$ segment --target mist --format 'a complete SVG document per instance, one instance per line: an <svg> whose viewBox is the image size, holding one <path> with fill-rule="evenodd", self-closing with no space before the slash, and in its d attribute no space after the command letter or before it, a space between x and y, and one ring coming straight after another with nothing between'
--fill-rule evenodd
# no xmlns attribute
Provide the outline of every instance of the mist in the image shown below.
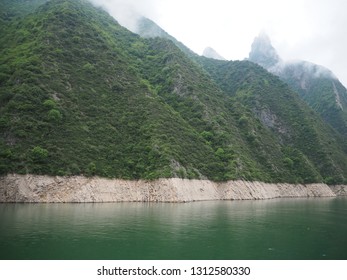
<svg viewBox="0 0 347 280"><path fill-rule="evenodd" d="M332 71L343 83L347 86L347 38L346 33L347 19L346 15L347 1L343 0L264 0L260 1L254 0L208 0L204 1L196 0L89 0L99 7L103 7L107 11L122 25L132 31L135 30L137 19L141 16L147 17L155 22L167 32L196 53L201 54L206 47L211 47L228 60L241 60L247 57L254 39L262 29L270 36L274 46L280 56L286 61L294 59L309 61L319 65L323 65Z"/></svg>
<svg viewBox="0 0 347 280"><path fill-rule="evenodd" d="M107 11L110 15L116 19L121 25L134 32L136 29L136 24L139 18L144 16L150 18L155 18L157 14L156 15L156 10L154 1L150 0L141 1L137 0L88 0L97 7L100 7Z"/></svg>

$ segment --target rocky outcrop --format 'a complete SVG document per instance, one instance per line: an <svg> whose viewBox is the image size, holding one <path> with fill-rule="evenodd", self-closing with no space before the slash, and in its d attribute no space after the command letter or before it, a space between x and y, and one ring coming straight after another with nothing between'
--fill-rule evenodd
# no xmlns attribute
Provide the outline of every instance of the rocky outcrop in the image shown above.
<svg viewBox="0 0 347 280"><path fill-rule="evenodd" d="M271 41L267 34L263 32L261 32L258 37L255 38L253 42L251 47L251 51L249 54L249 60L253 62L258 64L266 69L272 68L281 62L281 60L274 47L272 46Z"/></svg>
<svg viewBox="0 0 347 280"><path fill-rule="evenodd" d="M58 177L27 175L9 175L0 179L0 202L105 202L121 202L125 201L144 202L155 201L166 202L179 202L199 200L213 200L219 198L215 184L209 181L170 179L162 179L154 181L148 181L140 180L136 181L100 178L96 177L90 178L80 176L66 177Z"/></svg>
<svg viewBox="0 0 347 280"><path fill-rule="evenodd" d="M345 185L336 185L334 186L330 186L330 187L332 190L336 195L337 196L347 196L347 186Z"/></svg>
<svg viewBox="0 0 347 280"><path fill-rule="evenodd" d="M185 202L209 200L243 200L266 199L289 197L333 197L339 195L347 195L347 186L336 186L332 188L324 184L297 185L289 184L270 184L259 182L233 181L218 183L207 180L191 180L174 178L168 179L160 179L153 181L147 181L143 180L133 181L100 178L96 177L90 178L80 176L66 177L56 177L32 175L8 175L0 178L0 202L64 203L105 202Z"/></svg>

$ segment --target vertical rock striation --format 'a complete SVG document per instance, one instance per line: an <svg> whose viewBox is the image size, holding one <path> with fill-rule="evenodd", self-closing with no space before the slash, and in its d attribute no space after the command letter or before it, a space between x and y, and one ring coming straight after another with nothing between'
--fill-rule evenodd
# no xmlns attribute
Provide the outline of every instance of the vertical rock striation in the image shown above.
<svg viewBox="0 0 347 280"><path fill-rule="evenodd" d="M174 178L151 181L137 180L139 181L114 180L94 177L90 178L80 176L66 177L57 177L30 175L8 175L0 178L0 202L61 203L111 202L185 202L211 200L244 200L267 199L290 197L333 197L339 195L347 195L347 186L340 186L330 187L325 184L296 185L292 184L271 184L259 182L233 181L218 183L207 180L191 180Z"/></svg>

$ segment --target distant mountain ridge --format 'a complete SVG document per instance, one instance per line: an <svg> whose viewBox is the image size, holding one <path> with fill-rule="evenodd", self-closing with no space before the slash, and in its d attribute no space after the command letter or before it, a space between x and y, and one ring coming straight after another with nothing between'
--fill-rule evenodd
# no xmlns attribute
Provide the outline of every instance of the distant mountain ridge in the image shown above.
<svg viewBox="0 0 347 280"><path fill-rule="evenodd" d="M169 40L175 43L175 45L179 48L187 55L191 57L197 56L197 54L196 54L182 43L180 42L175 38L169 34L155 23L151 20L145 17L140 17L136 24L135 30L134 31L142 37L145 38L164 38Z"/></svg>
<svg viewBox="0 0 347 280"><path fill-rule="evenodd" d="M241 180L271 182L302 183L324 182L330 184L345 183L347 178L347 149L344 138L328 125L284 82L255 63L248 61L222 61L199 56L148 20L142 26L143 37L133 33L121 26L106 12L82 0L53 0L31 7L32 12L9 18L0 31L0 173L97 176L132 180L166 178L210 179L216 181ZM6 7L14 10L22 1L18 0Z"/></svg>
<svg viewBox="0 0 347 280"><path fill-rule="evenodd" d="M219 60L227 60L223 57L212 48L210 47L206 47L208 48L205 48L202 55L205 57Z"/></svg>
<svg viewBox="0 0 347 280"><path fill-rule="evenodd" d="M249 60L258 64L279 77L291 86L293 90L297 91L309 106L322 116L323 119L338 131L342 135L347 138L347 90L332 72L326 68L307 61L290 61L286 62L281 60L271 43L269 38L266 34L262 34L254 39L249 56Z"/></svg>

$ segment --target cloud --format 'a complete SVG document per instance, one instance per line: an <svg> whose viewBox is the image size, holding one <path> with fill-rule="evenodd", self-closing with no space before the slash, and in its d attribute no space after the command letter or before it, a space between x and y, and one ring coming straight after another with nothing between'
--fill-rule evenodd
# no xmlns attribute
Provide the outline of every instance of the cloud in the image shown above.
<svg viewBox="0 0 347 280"><path fill-rule="evenodd" d="M344 13L347 9L347 1L343 0L302 0L303 4L299 13L291 14L287 14L283 16L284 25L272 26L272 33L269 32L275 47L283 58L287 60L294 59L306 60L326 67L333 71L342 82L347 86L347 57L345 54L347 47L347 39L345 35L347 23L347 18ZM289 24L291 19L294 23L294 25Z"/></svg>
<svg viewBox="0 0 347 280"><path fill-rule="evenodd" d="M135 30L137 20L142 16L145 16L151 18L156 18L156 6L154 2L156 0L141 0L143 1L135 0L90 0L95 6L104 8L108 12L122 25L130 30Z"/></svg>
<svg viewBox="0 0 347 280"><path fill-rule="evenodd" d="M332 70L343 83L347 86L347 58L345 54L347 47L347 38L346 34L347 18L345 14L347 7L347 0L261 0L208 0L204 1L198 0L90 0L98 6L102 6L124 26L133 31L137 18L141 15L146 16L158 24L166 31L195 52L201 54L204 49L209 46L218 50L223 57L233 60L241 60L248 56L254 37L263 29L269 34L274 46L282 58L286 60L295 59L306 60L326 67Z"/></svg>

